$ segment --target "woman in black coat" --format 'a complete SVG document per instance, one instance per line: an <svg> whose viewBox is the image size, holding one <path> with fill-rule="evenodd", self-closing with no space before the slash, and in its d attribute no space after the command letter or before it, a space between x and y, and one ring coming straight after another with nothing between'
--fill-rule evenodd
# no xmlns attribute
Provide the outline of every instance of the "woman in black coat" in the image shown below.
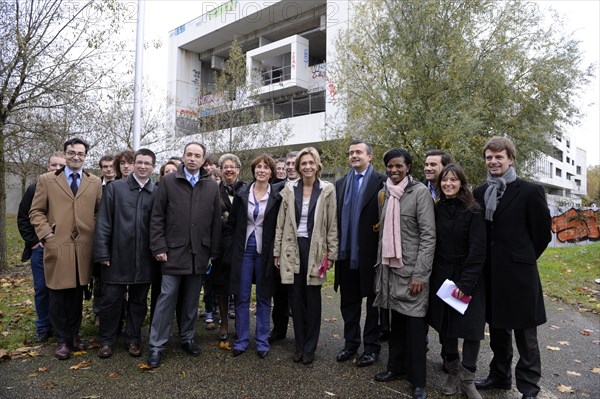
<svg viewBox="0 0 600 399"><path fill-rule="evenodd" d="M449 373L447 380L443 387L443 393L449 395L457 394L460 388L470 398L481 398L473 384L473 380L481 341L484 337L485 315L485 286L483 276L483 270L486 254L486 229L482 211L468 188L466 177L460 166L456 164L449 164L441 171L437 186L439 201L436 205L436 233L437 239L434 263L430 280L431 287L428 314L428 322L440 335L444 357ZM463 315L442 301L436 294L441 285L447 278L457 285L455 296L460 299L471 296L467 310ZM458 350L458 338L463 338L463 358L461 363Z"/></svg>
<svg viewBox="0 0 600 399"><path fill-rule="evenodd" d="M255 338L257 353L260 358L266 358L270 349L269 341L271 302L274 286L273 246L277 219L281 198L276 188L268 182L275 176L275 161L268 155L261 155L253 160L251 167L254 178L253 183L243 187L236 192L225 229L224 242L230 244L229 248L225 248L224 262L231 264L230 285L230 293L235 296L235 324L237 337L233 349L233 356L239 356L245 352L249 344L250 315L249 311L252 283L256 283L256 329Z"/></svg>

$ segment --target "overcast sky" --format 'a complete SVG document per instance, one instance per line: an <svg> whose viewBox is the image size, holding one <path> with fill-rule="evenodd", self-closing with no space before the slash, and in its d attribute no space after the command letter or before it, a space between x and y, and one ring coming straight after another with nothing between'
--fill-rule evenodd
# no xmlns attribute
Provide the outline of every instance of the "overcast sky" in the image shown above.
<svg viewBox="0 0 600 399"><path fill-rule="evenodd" d="M167 55L169 31L194 19L215 6L225 1L219 0L214 1L174 0L147 0L145 4L145 41L161 40L162 48L146 50L144 56L144 72L147 83L160 90L166 92L167 76ZM580 41L585 56L584 65L592 63L600 65L600 0L541 0L537 2L543 8L551 7L565 17L566 29L573 31L575 38ZM571 131L577 146L587 151L587 165L600 165L600 81L596 70L596 77L591 83L581 99L580 106L586 115L582 120L580 126L573 127Z"/></svg>

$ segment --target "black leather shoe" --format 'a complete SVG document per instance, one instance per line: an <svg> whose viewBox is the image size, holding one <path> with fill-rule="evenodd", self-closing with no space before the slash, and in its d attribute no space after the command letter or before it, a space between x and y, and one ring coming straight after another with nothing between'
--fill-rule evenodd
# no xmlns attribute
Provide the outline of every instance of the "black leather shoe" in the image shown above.
<svg viewBox="0 0 600 399"><path fill-rule="evenodd" d="M262 359L266 358L269 353L269 350L260 350L262 351L257 351L257 353L258 357Z"/></svg>
<svg viewBox="0 0 600 399"><path fill-rule="evenodd" d="M100 350L99 348L98 357L101 358L109 358L114 354L110 345L105 344L101 346Z"/></svg>
<svg viewBox="0 0 600 399"><path fill-rule="evenodd" d="M314 353L311 353L305 352L302 358L302 362L304 365L308 365L312 363L314 360Z"/></svg>
<svg viewBox="0 0 600 399"><path fill-rule="evenodd" d="M511 382L503 382L495 380L490 377L485 378L487 379L481 380L477 380L473 382L477 390L494 390L492 389L511 390Z"/></svg>
<svg viewBox="0 0 600 399"><path fill-rule="evenodd" d="M425 388L423 387L415 387L413 391L413 399L427 399L427 393Z"/></svg>
<svg viewBox="0 0 600 399"><path fill-rule="evenodd" d="M147 362L148 366L152 368L159 368L161 359L161 355L160 351L153 349L155 350L150 349L149 356Z"/></svg>
<svg viewBox="0 0 600 399"><path fill-rule="evenodd" d="M233 349L232 353L233 357L236 357L243 354L246 351L238 349Z"/></svg>
<svg viewBox="0 0 600 399"><path fill-rule="evenodd" d="M52 337L52 333L50 332L45 332L41 333L38 333L34 339L33 338L33 342L41 344L46 342Z"/></svg>
<svg viewBox="0 0 600 399"><path fill-rule="evenodd" d="M357 368L358 367L364 367L369 366L373 364L378 360L379 356L379 354L375 353L368 353L364 352L358 359L356 363Z"/></svg>
<svg viewBox="0 0 600 399"><path fill-rule="evenodd" d="M356 352L346 349L344 349L338 353L336 359L339 362L343 362L349 360L354 356Z"/></svg>
<svg viewBox="0 0 600 399"><path fill-rule="evenodd" d="M71 355L71 351L69 347L66 343L58 343L54 354L56 358L60 360L64 360L69 359Z"/></svg>
<svg viewBox="0 0 600 399"><path fill-rule="evenodd" d="M190 341L183 342L181 345L182 349L186 352L192 356L197 356L201 353L199 349L194 342L194 340L188 340Z"/></svg>
<svg viewBox="0 0 600 399"><path fill-rule="evenodd" d="M137 357L141 356L142 352L142 349L140 344L133 342L132 342L128 345L127 350L128 352L131 357Z"/></svg>
<svg viewBox="0 0 600 399"><path fill-rule="evenodd" d="M302 360L304 354L301 352L295 352L292 359L294 363L300 363Z"/></svg>
<svg viewBox="0 0 600 399"><path fill-rule="evenodd" d="M381 372L379 373L374 376L374 379L379 382L387 382L406 378L405 374L398 373L391 371L387 370L389 371Z"/></svg>

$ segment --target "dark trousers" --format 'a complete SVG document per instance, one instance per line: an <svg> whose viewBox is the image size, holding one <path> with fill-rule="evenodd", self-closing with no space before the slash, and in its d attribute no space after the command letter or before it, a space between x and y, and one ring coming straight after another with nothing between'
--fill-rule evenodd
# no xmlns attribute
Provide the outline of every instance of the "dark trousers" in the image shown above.
<svg viewBox="0 0 600 399"><path fill-rule="evenodd" d="M425 338L427 329L427 325L424 318L407 316L392 310L391 314L389 342L389 355L387 369L393 372L402 374L407 373L409 382L415 387L425 387L426 383L426 347Z"/></svg>
<svg viewBox="0 0 600 399"><path fill-rule="evenodd" d="M281 283L281 279L278 274L274 279L275 290L274 290L272 314L273 328L273 335L279 335L286 336L287 332L289 320L289 285L285 285Z"/></svg>
<svg viewBox="0 0 600 399"><path fill-rule="evenodd" d="M49 289L49 316L54 329L54 333L57 343L66 343L70 346L78 335L82 317L83 286L78 286L74 288L58 290Z"/></svg>
<svg viewBox="0 0 600 399"><path fill-rule="evenodd" d="M41 334L50 333L52 330L49 314L49 293L45 281L43 257L44 251L43 247L40 246L32 250L30 261L32 273L34 289L34 299L37 318L36 322L35 322L37 334Z"/></svg>
<svg viewBox="0 0 600 399"><path fill-rule="evenodd" d="M359 349L361 342L360 322L362 301L361 290L360 274L358 270L350 270L345 267L342 271L343 276L340 286L340 306L341 312L344 322L344 329L345 349L355 352ZM366 307L366 315L363 333L364 352L369 353L380 353L381 347L379 340L381 329L379 323L379 309L373 306L375 295L376 294L372 293L367 296Z"/></svg>
<svg viewBox="0 0 600 399"><path fill-rule="evenodd" d="M463 339L462 358L462 364L471 369L476 369L478 356L480 348L480 340L475 340ZM445 353L442 357L448 361L459 358L458 338L454 337L450 337L440 334L440 341L442 344L442 353Z"/></svg>
<svg viewBox="0 0 600 399"><path fill-rule="evenodd" d="M541 361L539 347L537 337L537 327L522 329L515 329L514 334L517 347L519 354L519 359L515 368L516 387L524 395L536 396L540 390L538 383L541 377ZM502 382L510 382L512 378L511 369L513 355L512 336L512 330L506 329L494 328L490 326L490 346L493 353L493 357L490 366L490 377L495 380Z"/></svg>
<svg viewBox="0 0 600 399"><path fill-rule="evenodd" d="M310 240L307 238L298 238L298 242L300 258L300 269L298 274L294 274L294 280L293 284L289 290L290 294L289 300L292 308L293 322L296 347L296 351L302 353L314 353L316 349L320 333L321 315L322 308L321 297L321 286L307 286L308 264L308 256L310 248Z"/></svg>
<svg viewBox="0 0 600 399"><path fill-rule="evenodd" d="M127 318L126 322L125 335L126 344L132 343L141 344L141 328L147 312L147 298L150 284L103 284L102 288L103 296L100 317L99 340L101 345L113 345L117 339L122 308L126 303L126 312ZM128 301L125 300L125 293L128 292Z"/></svg>
<svg viewBox="0 0 600 399"><path fill-rule="evenodd" d="M256 246L248 245L243 255L240 282L239 294L235 296L235 306L236 316L235 323L237 338L234 344L234 349L245 351L249 345L250 331L250 312L249 310L251 297L253 277L256 282L257 291L259 291L263 283L263 268L262 255L257 253ZM270 325L271 297L261 297L256 294L256 311L255 340L257 351L268 351L270 348L268 340Z"/></svg>

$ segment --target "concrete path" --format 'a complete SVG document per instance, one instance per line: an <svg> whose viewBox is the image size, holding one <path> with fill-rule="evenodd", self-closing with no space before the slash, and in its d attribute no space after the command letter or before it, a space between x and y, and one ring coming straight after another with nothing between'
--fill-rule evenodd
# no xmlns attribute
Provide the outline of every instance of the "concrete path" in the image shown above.
<svg viewBox="0 0 600 399"><path fill-rule="evenodd" d="M320 340L315 362L308 366L293 363L291 359L294 350L292 326L286 340L275 343L267 359L258 359L252 344L246 353L236 358L217 345L216 332L206 330L204 320L199 320L197 333L202 352L198 358L189 357L179 347L174 335L163 357L162 367L152 371L141 370L138 365L146 360L146 351L140 359L130 358L120 344L114 356L107 360L97 358L97 349L91 349L85 354L61 362L53 358L54 344L49 344L39 349L40 356L3 362L0 366L0 398L246 398L410 398L411 387L405 380L379 384L372 379L375 374L385 369L387 358L387 344L383 344L382 358L373 367L357 368L352 362L337 363L334 356L343 346L342 332L343 326L339 309L339 295L328 287L323 289L323 320ZM542 353L543 373L541 398L600 398L600 347L599 343L600 318L596 315L580 313L573 307L546 299L549 322L539 328L540 349ZM435 331L430 330L430 349L428 353L428 392L430 398L449 398L439 392L445 376L441 371L440 349ZM477 376L485 377L491 355L487 339L483 344ZM513 382L513 390L483 392L483 398L520 399ZM83 361L91 361L87 367L75 370L69 369ZM561 393L558 388L569 391L573 393Z"/></svg>

